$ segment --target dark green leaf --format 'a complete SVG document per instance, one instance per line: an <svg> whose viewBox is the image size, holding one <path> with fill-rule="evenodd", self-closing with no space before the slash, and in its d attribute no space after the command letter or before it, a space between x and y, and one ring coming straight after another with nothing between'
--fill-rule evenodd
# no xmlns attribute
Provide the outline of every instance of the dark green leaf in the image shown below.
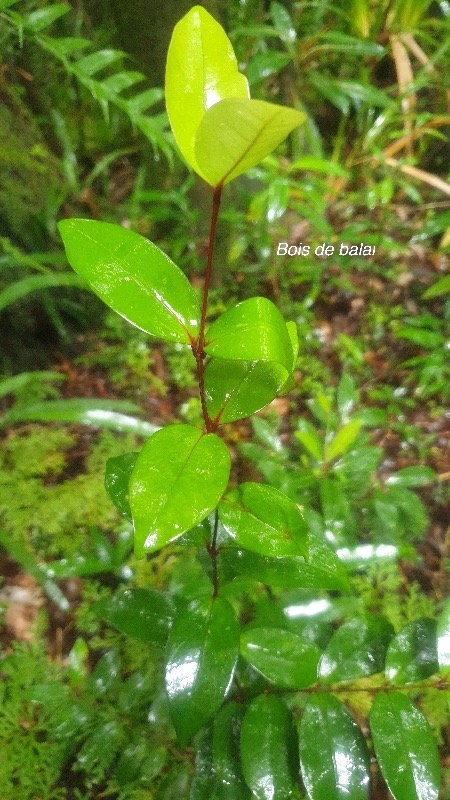
<svg viewBox="0 0 450 800"><path fill-rule="evenodd" d="M111 693L111 691L118 687L120 680L120 673L121 663L119 654L116 650L110 649L100 658L95 667L88 680L89 688L93 695L97 698Z"/></svg>
<svg viewBox="0 0 450 800"><path fill-rule="evenodd" d="M226 704L217 715L214 721L213 736L213 766L217 781L217 787L214 797L218 800L248 800L251 796L243 778L240 760L240 735L242 719L242 706L232 702Z"/></svg>
<svg viewBox="0 0 450 800"><path fill-rule="evenodd" d="M307 527L297 505L275 488L255 483L244 483L229 493L219 505L219 518L226 531L239 546L262 555L274 556L307 555L306 541Z"/></svg>
<svg viewBox="0 0 450 800"><path fill-rule="evenodd" d="M196 746L195 769L189 796L189 800L215 800L216 796L215 790L217 782L213 767L212 735L211 726L207 726L196 736Z"/></svg>
<svg viewBox="0 0 450 800"><path fill-rule="evenodd" d="M81 280L79 276L69 273L55 274L31 275L12 283L6 288L0 292L0 311L12 304L32 293L50 288L71 287L86 288L85 282Z"/></svg>
<svg viewBox="0 0 450 800"><path fill-rule="evenodd" d="M82 747L77 757L76 764L77 768L84 770L87 774L91 774L94 769L99 769L103 772L107 770L115 759L125 739L125 732L118 722L113 721L102 724L95 728L93 732L85 742Z"/></svg>
<svg viewBox="0 0 450 800"><path fill-rule="evenodd" d="M212 601L206 599L191 603L185 610L176 617L169 639L166 672L166 683L171 715L180 744L186 744L191 738L219 708L230 686L239 653L239 630L231 606L224 600L218 598Z"/></svg>
<svg viewBox="0 0 450 800"><path fill-rule="evenodd" d="M138 452L131 452L115 457L109 458L106 464L105 473L105 487L108 494L114 504L122 514L124 514L131 522L131 510L128 498L128 490L130 477L138 456Z"/></svg>
<svg viewBox="0 0 450 800"><path fill-rule="evenodd" d="M382 773L395 800L437 800L440 786L440 768L437 748L430 727L420 711L413 704L409 698L399 692L379 693L373 704L369 719L375 751Z"/></svg>
<svg viewBox="0 0 450 800"><path fill-rule="evenodd" d="M292 369L293 351L291 340L285 321L275 305L265 297L254 297L237 304L229 309L216 320L207 330L206 337L205 352L218 358L249 361L267 361L281 364L289 373Z"/></svg>
<svg viewBox="0 0 450 800"><path fill-rule="evenodd" d="M269 681L277 687L291 689L308 687L316 681L320 653L317 647L308 640L281 628L254 628L241 634L241 655Z"/></svg>
<svg viewBox="0 0 450 800"><path fill-rule="evenodd" d="M330 641L320 661L319 670L320 678L328 683L355 679L382 671L384 667L386 651L394 632L392 627L383 616L369 616L363 617L357 617L346 622L337 629Z"/></svg>
<svg viewBox="0 0 450 800"><path fill-rule="evenodd" d="M412 622L405 626L395 637L389 645L386 656L385 672L388 679L395 685L401 685L422 680L438 672L438 666L436 636L436 624L435 620L424 618Z"/></svg>
<svg viewBox="0 0 450 800"><path fill-rule="evenodd" d="M206 398L208 413L212 419L225 423L249 416L264 407L274 399L286 380L287 373L284 367L276 363L257 361L249 362L212 358L207 365L204 376Z"/></svg>
<svg viewBox="0 0 450 800"><path fill-rule="evenodd" d="M115 594L110 598L96 603L93 610L102 618L122 632L147 643L161 645L166 642L174 613L173 606L168 596L159 591L140 588L133 588Z"/></svg>
<svg viewBox="0 0 450 800"><path fill-rule="evenodd" d="M444 608L438 620L437 627L437 645L439 669L442 676L446 679L450 678L450 599L444 604ZM447 698L450 707L450 692L447 692Z"/></svg>
<svg viewBox="0 0 450 800"><path fill-rule="evenodd" d="M50 25L57 19L66 14L70 10L68 5L65 3L56 3L52 4L48 4L44 7L30 13L26 17L24 21L24 26L34 34L38 33L42 30Z"/></svg>
<svg viewBox="0 0 450 800"><path fill-rule="evenodd" d="M241 758L244 777L256 800L287 800L297 783L298 765L296 735L291 714L281 700L274 696L260 695L250 705L244 718L241 731Z"/></svg>
<svg viewBox="0 0 450 800"><path fill-rule="evenodd" d="M349 504L347 496L342 490L342 485L340 481L332 478L322 478L319 485L322 508L322 512L328 541L337 547L343 547L355 544L355 531L356 525L353 511Z"/></svg>
<svg viewBox="0 0 450 800"><path fill-rule="evenodd" d="M247 551L233 548L227 548L224 554L229 564L237 571L267 585L283 588L295 588L300 587L323 590L349 591L349 583L346 570L332 550L316 536L309 534L307 538L308 562L302 557L270 558Z"/></svg>
<svg viewBox="0 0 450 800"><path fill-rule="evenodd" d="M369 756L364 738L358 726L343 705L334 696L322 693L312 696L305 707L299 727L300 761L302 778L310 800L364 800L368 799L370 772L369 767Z"/></svg>
<svg viewBox="0 0 450 800"><path fill-rule="evenodd" d="M181 270L153 243L132 231L113 224L81 219L68 219L59 223L59 229L64 242L69 263L89 284L93 291L111 308L140 329L166 340L190 344L197 336L199 320L199 304L194 290Z"/></svg>
<svg viewBox="0 0 450 800"><path fill-rule="evenodd" d="M129 482L129 498L135 529L135 551L138 556L155 551L202 521L217 505L227 486L230 468L230 456L226 445L214 434L205 435L195 427L182 424L173 424L159 431L151 437L140 452Z"/></svg>

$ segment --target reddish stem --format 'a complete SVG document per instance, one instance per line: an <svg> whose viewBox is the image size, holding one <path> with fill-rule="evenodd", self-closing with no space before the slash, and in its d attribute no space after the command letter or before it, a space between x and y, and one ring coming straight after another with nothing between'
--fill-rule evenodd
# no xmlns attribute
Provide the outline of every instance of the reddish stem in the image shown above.
<svg viewBox="0 0 450 800"><path fill-rule="evenodd" d="M215 240L217 222L221 199L222 189L222 185L218 185L214 190L208 245L207 260L203 290L203 295L199 334L196 344L191 347L196 361L197 369L197 375L202 411L207 434L216 430L217 423L210 418L207 410L204 386L205 356L204 350L205 338L206 320L209 290L211 281Z"/></svg>

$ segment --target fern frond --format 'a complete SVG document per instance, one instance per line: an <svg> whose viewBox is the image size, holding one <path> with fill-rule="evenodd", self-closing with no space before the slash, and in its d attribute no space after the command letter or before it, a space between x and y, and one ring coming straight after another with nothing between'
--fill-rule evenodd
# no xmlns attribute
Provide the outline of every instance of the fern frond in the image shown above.
<svg viewBox="0 0 450 800"><path fill-rule="evenodd" d="M128 118L133 127L141 132L153 146L154 150L162 152L171 164L173 152L168 135L168 123L165 111L150 116L147 112L163 98L163 91L159 88L143 88L130 95L130 90L148 80L142 72L120 68L126 55L122 50L106 48L92 53L92 44L87 38L70 36L56 37L48 34L47 29L58 19L71 10L67 4L59 2L25 14L19 14L13 10L8 10L19 0L0 0L0 11L5 19L17 30L21 43L26 36L32 38L37 45L60 62L68 74L76 79L78 83L88 90L100 107L107 120L110 105L120 109ZM106 69L111 73L104 77L99 77ZM111 71L117 65L117 71Z"/></svg>

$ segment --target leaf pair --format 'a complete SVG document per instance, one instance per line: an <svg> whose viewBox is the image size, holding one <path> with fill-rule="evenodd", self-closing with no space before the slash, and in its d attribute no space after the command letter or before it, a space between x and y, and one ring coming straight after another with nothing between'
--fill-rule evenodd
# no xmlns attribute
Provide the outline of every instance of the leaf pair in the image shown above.
<svg viewBox="0 0 450 800"><path fill-rule="evenodd" d="M169 47L166 69L166 104L171 127L180 151L189 165L212 187L224 185L256 164L271 152L298 125L304 121L305 116L296 110L250 99L247 80L238 70L236 58L231 44L222 27L201 6L195 6L176 24Z"/></svg>

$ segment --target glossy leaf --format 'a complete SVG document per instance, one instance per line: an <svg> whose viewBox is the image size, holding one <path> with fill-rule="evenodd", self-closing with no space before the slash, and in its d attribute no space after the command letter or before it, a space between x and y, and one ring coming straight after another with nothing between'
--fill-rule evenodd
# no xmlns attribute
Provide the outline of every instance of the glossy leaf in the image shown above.
<svg viewBox="0 0 450 800"><path fill-rule="evenodd" d="M248 98L249 93L247 79L239 72L233 48L223 29L204 8L196 5L175 26L169 47L166 66L165 87L167 110L172 130L180 151L190 166L203 177L195 152L195 141L198 128L207 110L223 98L232 97Z"/></svg>
<svg viewBox="0 0 450 800"><path fill-rule="evenodd" d="M170 425L154 434L144 446L139 455L131 476L129 486L129 500L132 512L135 532L135 551L138 556L155 551L202 521L217 505L227 486L230 469L230 456L226 445L214 434L205 435L197 429L189 425Z"/></svg>
<svg viewBox="0 0 450 800"><path fill-rule="evenodd" d="M317 668L320 656L318 648L310 641L281 628L254 628L241 634L241 655L269 681L276 687L289 689L306 688L315 682L317 678Z"/></svg>
<svg viewBox="0 0 450 800"><path fill-rule="evenodd" d="M164 593L154 590L139 588L132 588L116 594L106 600L97 602L94 607L95 613L117 629L126 634L147 643L161 645L165 643L171 626L174 613L174 608L169 598Z"/></svg>
<svg viewBox="0 0 450 800"><path fill-rule="evenodd" d="M20 403L9 410L2 421L10 424L27 421L65 423L73 423L117 430L133 432L137 435L147 437L159 429L150 423L124 412L139 412L139 407L128 401L101 400L86 398L72 398L70 399L52 400L35 403L28 405Z"/></svg>
<svg viewBox="0 0 450 800"><path fill-rule="evenodd" d="M248 482L240 485L226 496L219 506L219 518L226 531L240 547L268 556L286 556L307 555L307 527L297 505L286 496L273 487Z"/></svg>
<svg viewBox="0 0 450 800"><path fill-rule="evenodd" d="M191 738L219 708L230 686L239 653L239 632L232 608L226 601L218 598L211 602L207 599L192 603L176 617L169 639L166 672L166 686L172 719L180 744L186 744Z"/></svg>
<svg viewBox="0 0 450 800"><path fill-rule="evenodd" d="M231 702L225 705L217 715L214 721L213 736L213 767L217 782L214 798L218 800L249 800L250 792L244 781L240 758L240 735L242 720L242 705Z"/></svg>
<svg viewBox="0 0 450 800"><path fill-rule="evenodd" d="M239 303L222 314L207 330L206 335L205 351L209 354L218 358L236 360L256 361L260 360L281 364L289 373L292 368L293 355L291 339L285 322L280 312L271 301L263 297L254 297Z"/></svg>
<svg viewBox="0 0 450 800"><path fill-rule="evenodd" d="M374 674L383 670L384 666L387 647L394 632L392 627L383 616L369 616L351 619L338 628L332 637L322 657L319 667L320 678L328 683L355 679Z"/></svg>
<svg viewBox="0 0 450 800"><path fill-rule="evenodd" d="M438 661L440 673L447 681L450 677L450 602L448 599L437 622L437 641ZM450 708L450 692L447 692L447 701Z"/></svg>
<svg viewBox="0 0 450 800"><path fill-rule="evenodd" d="M299 587L324 590L348 591L350 587L346 570L332 550L316 536L308 534L307 538L308 560L298 556L275 558L266 557L249 551L232 548L227 549L226 556L231 566L239 572L267 585L290 589Z"/></svg>
<svg viewBox="0 0 450 800"><path fill-rule="evenodd" d="M204 377L205 390L208 413L212 419L225 423L249 416L270 403L284 384L287 378L287 372L281 365L269 362L253 361L236 361L212 358L206 366Z"/></svg>
<svg viewBox="0 0 450 800"><path fill-rule="evenodd" d="M386 658L385 672L388 679L395 685L402 685L412 682L420 681L438 672L438 667L436 637L436 624L435 620L424 618L409 623L397 634L388 647Z"/></svg>
<svg viewBox="0 0 450 800"><path fill-rule="evenodd" d="M129 452L116 457L109 458L106 463L105 474L105 487L108 494L114 504L122 514L123 514L131 521L132 517L128 497L128 492L130 477L138 456L138 452Z"/></svg>
<svg viewBox="0 0 450 800"><path fill-rule="evenodd" d="M298 768L295 731L291 715L284 703L275 696L260 695L250 705L244 718L241 731L241 758L244 777L256 800L287 800L297 783L296 777Z"/></svg>
<svg viewBox="0 0 450 800"><path fill-rule="evenodd" d="M265 102L241 97L229 97L220 101L207 110L198 128L195 145L195 155L202 175L209 184L214 187L225 184L257 164L274 150L288 135L291 131L305 120L305 115L294 109Z"/></svg>
<svg viewBox="0 0 450 800"><path fill-rule="evenodd" d="M134 325L150 334L169 341L187 343L196 338L199 321L199 306L196 294L184 274L158 247L145 238L132 231L113 224L81 219L71 219L60 222L58 226L64 243L68 260L74 270L88 282L92 290L110 307Z"/></svg>
<svg viewBox="0 0 450 800"><path fill-rule="evenodd" d="M374 702L369 717L373 742L380 769L395 800L437 800L440 786L440 768L437 747L430 728L422 713L415 707L409 698L399 692L379 693Z"/></svg>
<svg viewBox="0 0 450 800"><path fill-rule="evenodd" d="M311 697L305 707L299 727L300 762L302 779L310 800L367 800L369 789L369 756L364 738L358 726L343 705L332 695L321 693Z"/></svg>

